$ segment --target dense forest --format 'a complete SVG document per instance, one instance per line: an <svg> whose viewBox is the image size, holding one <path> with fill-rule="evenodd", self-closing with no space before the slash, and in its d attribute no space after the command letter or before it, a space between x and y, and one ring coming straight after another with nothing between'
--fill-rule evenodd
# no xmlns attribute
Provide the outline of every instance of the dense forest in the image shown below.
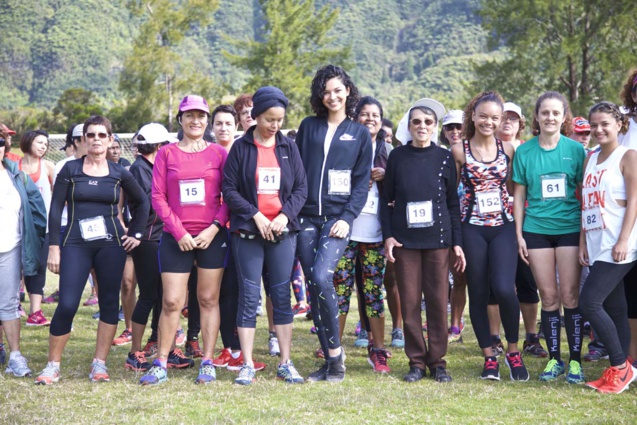
<svg viewBox="0 0 637 425"><path fill-rule="evenodd" d="M486 57L486 36L475 10L479 2L475 0L315 0L316 9L326 5L339 9L338 19L328 34L330 46L336 48L349 47L348 69L362 93L376 96L384 103L391 118L398 118L408 102L423 96L439 97L446 105L458 107L468 99L467 87L473 77L471 62L482 62ZM123 0L0 0L0 27L2 34L0 51L0 111L21 108L34 111L54 109L65 90L79 88L93 93L92 101L106 111L123 102L119 81L127 55L132 51L132 44L145 17L130 13L130 3ZM249 76L247 72L230 64L222 52L241 53L241 47L229 40L260 40L265 21L259 0L219 0L219 6L213 14L212 24L204 26L193 25L176 49L181 58L211 78L215 85L215 97L211 103L229 99L240 93Z"/></svg>

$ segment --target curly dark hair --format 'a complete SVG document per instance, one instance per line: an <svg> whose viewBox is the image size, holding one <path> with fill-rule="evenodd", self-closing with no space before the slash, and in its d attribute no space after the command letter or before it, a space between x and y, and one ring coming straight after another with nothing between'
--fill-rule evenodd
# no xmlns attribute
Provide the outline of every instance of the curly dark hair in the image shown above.
<svg viewBox="0 0 637 425"><path fill-rule="evenodd" d="M620 97L623 103L623 106L629 110L627 115L633 116L637 116L637 103L633 100L632 93L633 87L637 82L637 67L628 74L628 77L620 93Z"/></svg>
<svg viewBox="0 0 637 425"><path fill-rule="evenodd" d="M358 103L359 99L359 91L347 73L341 67L329 64L318 70L312 81L311 88L310 104L314 113L319 117L328 117L328 111L323 102L323 95L327 81L333 78L338 78L350 91L346 101L346 114L349 119L354 119L355 115L355 107Z"/></svg>
<svg viewBox="0 0 637 425"><path fill-rule="evenodd" d="M628 131L629 125L629 118L623 114L617 105L611 102L606 101L602 101L592 106L589 112L588 118L589 122L593 113L606 113L612 116L617 122L621 124L620 133L624 134Z"/></svg>
<svg viewBox="0 0 637 425"><path fill-rule="evenodd" d="M462 130L462 139L469 140L474 137L476 130L472 117L475 110L481 103L492 102L498 105L502 111L504 107L504 101L501 95L495 91L486 91L477 95L469 102L464 111L464 116Z"/></svg>
<svg viewBox="0 0 637 425"><path fill-rule="evenodd" d="M537 117L541 105L544 100L551 99L558 99L563 105L565 120L561 127L560 132L563 135L569 137L573 134L572 122L573 118L568 101L564 95L558 92L552 91L548 91L539 96L535 104L532 128L533 134L537 136L540 134L540 129Z"/></svg>

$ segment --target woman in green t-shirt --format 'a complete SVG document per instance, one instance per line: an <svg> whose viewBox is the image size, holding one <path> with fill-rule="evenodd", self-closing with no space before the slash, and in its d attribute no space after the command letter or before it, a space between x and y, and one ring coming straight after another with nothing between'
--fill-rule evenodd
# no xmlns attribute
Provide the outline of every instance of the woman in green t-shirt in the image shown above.
<svg viewBox="0 0 637 425"><path fill-rule="evenodd" d="M518 147L514 158L513 179L515 183L514 198L514 214L520 258L530 266L538 287L542 303L541 320L551 359L538 378L543 381L553 381L566 372L560 353L560 303L564 308L564 322L568 337L570 360L566 378L569 383L585 382L580 361L582 319L578 307L579 285L581 270L578 260L578 254L581 206L575 194L581 189L583 162L586 156L582 145L563 135L570 134L572 119L567 101L562 94L555 92L546 92L539 97L535 106L533 124L534 133L539 135Z"/></svg>

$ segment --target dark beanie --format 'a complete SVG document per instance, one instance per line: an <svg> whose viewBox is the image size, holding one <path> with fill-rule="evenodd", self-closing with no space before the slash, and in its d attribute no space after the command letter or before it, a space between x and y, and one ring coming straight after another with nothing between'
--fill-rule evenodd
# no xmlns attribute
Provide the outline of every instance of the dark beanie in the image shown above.
<svg viewBox="0 0 637 425"><path fill-rule="evenodd" d="M258 89L254 94L252 98L253 106L251 113L252 118L255 118L272 107L283 107L285 110L290 102L288 100L279 88L271 86L266 86Z"/></svg>

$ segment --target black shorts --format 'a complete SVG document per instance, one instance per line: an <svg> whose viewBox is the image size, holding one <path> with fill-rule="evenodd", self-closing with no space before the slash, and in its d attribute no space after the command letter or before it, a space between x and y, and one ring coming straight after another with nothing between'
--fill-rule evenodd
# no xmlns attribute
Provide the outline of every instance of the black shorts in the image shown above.
<svg viewBox="0 0 637 425"><path fill-rule="evenodd" d="M210 245L205 250L197 249L190 251L181 251L177 242L173 236L167 232L163 232L159 246L159 256L160 272L177 273L190 273L196 260L196 266L205 269L212 269L225 268L229 252L229 244L228 233L225 229L221 229L217 234Z"/></svg>
<svg viewBox="0 0 637 425"><path fill-rule="evenodd" d="M527 245L527 249L540 249L566 247L579 247L580 232L569 233L557 235L547 235L529 232L523 232L523 237Z"/></svg>

